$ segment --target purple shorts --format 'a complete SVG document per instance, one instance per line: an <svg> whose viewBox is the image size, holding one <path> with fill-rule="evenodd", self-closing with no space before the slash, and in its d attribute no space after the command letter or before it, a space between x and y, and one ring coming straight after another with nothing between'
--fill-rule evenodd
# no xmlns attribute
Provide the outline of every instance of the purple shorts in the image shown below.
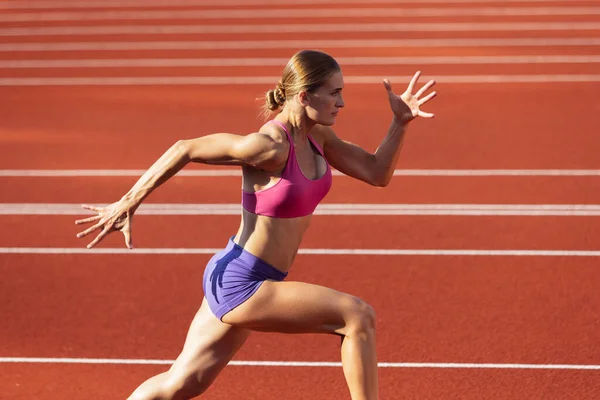
<svg viewBox="0 0 600 400"><path fill-rule="evenodd" d="M225 248L211 258L206 267L203 278L203 290L211 311L221 320L224 315L250 298L265 280L283 281L287 275L259 258L246 251L234 242L232 237Z"/></svg>

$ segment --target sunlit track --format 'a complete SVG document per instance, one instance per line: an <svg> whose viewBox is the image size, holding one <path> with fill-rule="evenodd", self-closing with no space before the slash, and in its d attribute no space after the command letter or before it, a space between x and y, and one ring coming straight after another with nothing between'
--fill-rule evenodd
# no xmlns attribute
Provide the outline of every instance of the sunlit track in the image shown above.
<svg viewBox="0 0 600 400"><path fill-rule="evenodd" d="M437 118L412 124L394 178L386 188L373 187L334 171L333 189L316 209L288 280L314 283L357 296L375 307L381 397L461 400L502 399L596 400L600 357L594 342L600 323L597 310L600 248L594 236L600 222L600 180L595 123L600 66L600 0L80 0L0 0L0 90L2 94L0 226L0 292L5 294L0 319L6 322L0 342L0 364L6 385L0 390L8 398L124 398L141 382L173 364L191 319L202 300L203 264L222 248L240 224L241 169L190 164L138 208L133 229L134 249L128 249L118 231L91 250L86 248L99 231L78 239L77 234L90 226L73 223L95 214L81 204L106 205L118 199L175 140L219 132L249 132L262 124L253 101L276 83L291 54L305 47L332 53L344 70L346 107L335 127L339 136L373 152L385 135L391 116L381 81L386 76L398 92L416 70L423 71L422 81L436 79L438 96L430 105ZM339 355L339 341L323 335L269 335L256 332L205 396L227 400L246 395L272 400L277 392L291 398L348 398Z"/></svg>
<svg viewBox="0 0 600 400"><path fill-rule="evenodd" d="M336 249L315 249L301 248L297 253L301 255L319 255L328 256L359 255L382 256L442 256L513 257L600 257L600 250L496 250L474 249ZM36 254L40 255L49 254L80 254L93 256L102 254L141 255L173 255L214 254L221 250L220 248L136 248L132 249L122 248L96 248L92 249L82 248L36 248L20 247L14 248L0 247L0 254Z"/></svg>
<svg viewBox="0 0 600 400"><path fill-rule="evenodd" d="M301 244L305 248L422 249L463 249L467 243L470 249L497 250L600 250L593 233L600 228L600 217L589 217L584 220L576 217L554 216L535 217L527 216L411 216L368 216L320 215L315 217ZM239 226L241 218L239 214L226 216L214 215L192 215L136 216L133 235L136 248L220 248ZM92 241L75 237L87 226L75 225L74 221L81 218L73 215L0 215L0 223L4 228L4 232L0 233L0 246L12 248L82 248ZM99 248L122 248L122 235L112 235ZM28 232L19 232L20 226L29 226ZM45 226L55 226L51 234ZM391 234L381 237L378 232Z"/></svg>
<svg viewBox="0 0 600 400"><path fill-rule="evenodd" d="M329 48L368 48L409 47L518 47L573 46L600 46L600 37L584 38L562 38L492 38L486 39L468 38L432 39L381 39L297 40L270 40L252 41L248 40L236 41L155 41L133 42L70 42L38 43L0 43L0 52L25 52L36 51L40 52L71 51L90 51L129 50L135 51L148 50L192 50L223 49L290 49L302 47Z"/></svg>
<svg viewBox="0 0 600 400"><path fill-rule="evenodd" d="M137 11L97 11L73 12L15 13L6 13L1 16L4 22L79 21L124 20L159 20L178 19L182 20L219 19L285 18L293 15L296 19L305 17L318 19L329 18L404 17L416 17L489 16L583 16L600 15L600 7L514 7L450 8L432 7L430 8L345 8L331 9L327 8L309 9L300 8L296 9L232 10L197 10L153 11L149 10Z"/></svg>
<svg viewBox="0 0 600 400"><path fill-rule="evenodd" d="M473 216L600 216L600 205L589 205L579 204L567 205L563 204L515 205L489 204L320 204L315 211L315 215L437 215L446 216L450 215ZM241 211L241 204L163 204L151 203L141 205L135 213L139 215L239 215ZM0 207L0 215L81 215L89 212L82 210L79 204L61 204L22 203L18 204L2 203ZM94 204L94 206L102 207L107 205Z"/></svg>
<svg viewBox="0 0 600 400"><path fill-rule="evenodd" d="M184 67L225 66L234 67L257 66L278 66L285 65L286 60L277 58L230 58L208 59L204 58L188 59L109 59L87 60L0 60L0 68L15 69L66 68L112 68L133 67L137 68L154 67ZM424 57L340 57L336 60L343 65L415 65L458 64L463 65L476 64L600 64L600 55L581 56L557 55L555 56L464 56L452 57L446 56Z"/></svg>
<svg viewBox="0 0 600 400"><path fill-rule="evenodd" d="M93 26L0 28L0 36L97 35L118 35L135 34L158 35L205 34L225 33L229 34L244 33L280 33L327 32L465 32L508 31L569 31L600 30L600 22L491 22L487 23L465 22L433 23L421 23L399 22L397 23L367 23L345 24L340 23L320 24L300 24L296 23L283 25L267 24L246 25L242 24L206 25L162 25L158 24L147 26L143 25Z"/></svg>
<svg viewBox="0 0 600 400"><path fill-rule="evenodd" d="M80 87L59 91L52 87L3 88L4 109L12 111L5 116L3 133L7 152L3 160L3 169L31 169L58 168L62 169L147 168L153 161L154 156L162 153L179 137L189 138L222 130L242 133L260 127L254 98L276 81L271 80L260 86L211 85L200 88L169 85L159 88L149 86L139 87ZM442 110L430 124L418 120L411 128L407 151L403 153L401 167L412 169L467 169L461 175L470 176L469 170L503 168L528 169L598 169L598 160L590 151L598 146L593 120L580 120L575 130L572 119L557 119L551 123L543 116L558 109L556 104L567 98L585 99L594 105L595 84L527 84L527 101L515 109L513 100L523 92L522 84L510 85L499 83L495 85L470 85L471 96L460 95L466 85L445 86L447 99ZM379 76L372 84L348 85L347 106L335 131L344 138L374 150L387 127L386 102ZM555 185L571 194L585 191L593 203L597 203L595 179L571 179L568 190L563 185L568 180L560 178ZM242 108L243 115L223 127L219 120L228 116L220 106L228 104L228 100L211 101L224 93L235 97L234 102ZM492 91L495 108L482 108L466 129L462 110L477 109L481 97ZM517 180L498 180L505 191L514 191L516 186L529 202L533 195ZM559 108L567 115L577 115L582 108L575 102L563 102ZM97 154L93 150L107 141L119 143L118 147ZM451 181L427 180L431 188L450 187ZM363 122L372 112L375 129L370 135ZM145 140L144 152L132 154L126 150ZM56 118L57 113L67 109L75 119ZM483 187L485 180L478 179L477 192L492 192ZM511 110L511 118L501 120L500 110ZM147 118L138 118L143 109L152 110L153 114ZM381 191L381 199L387 192L405 198L400 191ZM465 191L457 203L470 202ZM20 157L26 142L29 157ZM27 198L15 197L10 202L27 202ZM66 202L83 201L72 190L74 198ZM178 98L183 99L174 110L171 106ZM515 192L510 202L518 202L519 194ZM549 187L554 184L546 179L543 186ZM202 183L220 186L218 182L207 181ZM359 185L352 185L352 190L362 191ZM498 202L492 196L483 202ZM33 105L33 109L26 112L21 109ZM570 198L567 203L577 203L578 199ZM37 195L35 201L48 202ZM172 124L182 127L173 132ZM548 190L542 188L541 194L549 195ZM113 103L107 99L119 99L119 103ZM552 203L556 201L553 195L547 201ZM432 201L443 204L448 199ZM366 201L375 203L381 200L370 199ZM416 183L409 186L416 191ZM165 78L167 85L174 82ZM341 181L333 187L340 188ZM438 76L427 74L425 78Z"/></svg>
<svg viewBox="0 0 600 400"><path fill-rule="evenodd" d="M399 362L378 362L378 368L451 368L474 369L544 369L567 370L600 370L600 365L547 364L510 364L488 363L421 363ZM127 359L104 359L82 358L38 358L0 357L0 363L25 363L48 364L98 364L143 365L171 365L175 360ZM236 366L279 367L342 367L341 362L314 362L292 361L255 361L233 360L227 365Z"/></svg>
<svg viewBox="0 0 600 400"><path fill-rule="evenodd" d="M276 76L253 77L233 76L205 76L201 77L102 77L32 78L0 78L0 86L130 86L195 85L266 85L278 80ZM436 81L440 83L470 84L475 83L580 83L600 82L600 74L596 75L475 75L453 76L436 76ZM376 84L381 85L382 76L347 76L344 79L346 83ZM408 81L411 76L387 76L392 81Z"/></svg>
<svg viewBox="0 0 600 400"><path fill-rule="evenodd" d="M275 0L175 0L170 1L160 0L147 1L135 0L129 0L125 2L116 0L100 1L79 1L75 2L53 1L25 1L19 0L0 3L0 9L28 9L93 8L126 8L137 7L145 9L155 7L167 7L172 8L176 7L205 6L274 6L281 5L281 1ZM374 1L360 0L286 0L286 4L295 5L350 4L383 4L406 5L449 4L449 0L378 0ZM501 3L519 3L523 4L534 3L560 3L569 4L567 0L505 0ZM499 0L452 0L451 3L458 4L476 4L499 3ZM587 0L580 3L597 4L597 0Z"/></svg>
<svg viewBox="0 0 600 400"><path fill-rule="evenodd" d="M600 181L595 177L484 177L459 176L455 177L438 176L432 177L395 177L386 188L371 187L353 179L335 177L332 188L323 204L342 204L346 203L367 204L500 204L512 205L527 204L531 205L540 204L570 205L577 204L600 204ZM0 200L6 204L50 203L78 204L95 203L107 204L116 201L135 183L135 178L128 177L94 178L20 178L2 178L2 187L9 189L0 193ZM209 204L240 204L240 177L183 177L175 179L152 194L150 203L175 204L185 203L190 204L204 203ZM53 198L48 198L46 192L55 191ZM32 192L31 187L36 187L37 192Z"/></svg>
<svg viewBox="0 0 600 400"><path fill-rule="evenodd" d="M504 169L487 169L453 170L449 169L441 170L430 169L426 170L396 169L392 175L397 176L446 176L450 177L469 176L477 177L506 176L523 177L556 176L600 176L600 170L577 170L561 169L539 170ZM105 170L74 169L54 170L18 170L0 170L0 177L108 177L141 176L147 170L121 170L117 169ZM223 168L219 169L185 169L178 172L175 176L182 177L230 177L243 176L240 169ZM336 170L332 170L332 175L343 177L347 176Z"/></svg>

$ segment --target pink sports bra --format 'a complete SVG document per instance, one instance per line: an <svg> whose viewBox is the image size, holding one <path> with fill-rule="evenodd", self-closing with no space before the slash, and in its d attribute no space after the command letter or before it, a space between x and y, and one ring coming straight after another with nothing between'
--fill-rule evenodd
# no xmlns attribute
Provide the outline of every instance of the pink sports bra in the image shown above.
<svg viewBox="0 0 600 400"><path fill-rule="evenodd" d="M317 149L328 165L326 171L321 178L314 180L306 178L299 167L296 157L292 138L285 125L279 121L271 120L283 128L287 135L290 146L288 158L280 179L277 183L270 187L256 192L248 192L242 189L242 205L245 210L255 214L278 218L295 218L312 214L319 203L326 195L331 187L332 181L331 169L325 158L322 148L309 135L308 139Z"/></svg>

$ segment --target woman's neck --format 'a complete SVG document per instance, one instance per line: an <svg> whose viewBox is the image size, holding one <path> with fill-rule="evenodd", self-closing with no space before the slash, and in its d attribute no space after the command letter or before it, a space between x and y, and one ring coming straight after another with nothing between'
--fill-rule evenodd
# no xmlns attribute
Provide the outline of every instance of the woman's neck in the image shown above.
<svg viewBox="0 0 600 400"><path fill-rule="evenodd" d="M290 133L295 142L298 143L298 142L302 143L307 141L308 134L313 127L316 123L312 120L306 116L305 112L296 112L288 107L285 107L276 119L284 123L286 123L292 126Z"/></svg>

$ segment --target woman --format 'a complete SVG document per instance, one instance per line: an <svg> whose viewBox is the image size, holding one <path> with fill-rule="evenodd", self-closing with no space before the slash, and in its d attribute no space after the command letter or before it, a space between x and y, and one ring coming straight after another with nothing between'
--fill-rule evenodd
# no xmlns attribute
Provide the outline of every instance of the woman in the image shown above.
<svg viewBox="0 0 600 400"><path fill-rule="evenodd" d="M327 288L306 283L284 282L315 208L331 187L331 165L345 174L376 186L386 186L391 179L402 145L407 123L418 116L430 118L434 115L420 111L420 106L435 96L435 92L420 98L435 82L431 81L415 93L414 88L420 74L416 73L401 97L394 94L389 81L383 80L394 116L388 134L374 154L338 138L331 127L344 103L342 98L343 78L339 65L332 57L322 52L305 50L296 54L290 59L276 88L267 92L267 110L279 111L275 119L262 126L258 132L242 136L220 133L177 142L147 171L121 200L104 208L83 205L84 208L97 212L97 216L76 221L77 224L96 222L94 226L78 234L80 238L102 227L101 233L87 246L92 248L109 233L118 230L124 233L126 245L132 249L131 220L136 210L149 194L190 162L240 165L243 171L242 210L241 225L226 247L212 258L206 267L203 280L204 300L192 322L182 352L168 371L151 378L136 389L129 399L189 399L204 392L247 339L251 331L336 334L342 337L341 347L343 371L353 400L378 398L378 390L374 312L371 306L356 297Z"/></svg>

